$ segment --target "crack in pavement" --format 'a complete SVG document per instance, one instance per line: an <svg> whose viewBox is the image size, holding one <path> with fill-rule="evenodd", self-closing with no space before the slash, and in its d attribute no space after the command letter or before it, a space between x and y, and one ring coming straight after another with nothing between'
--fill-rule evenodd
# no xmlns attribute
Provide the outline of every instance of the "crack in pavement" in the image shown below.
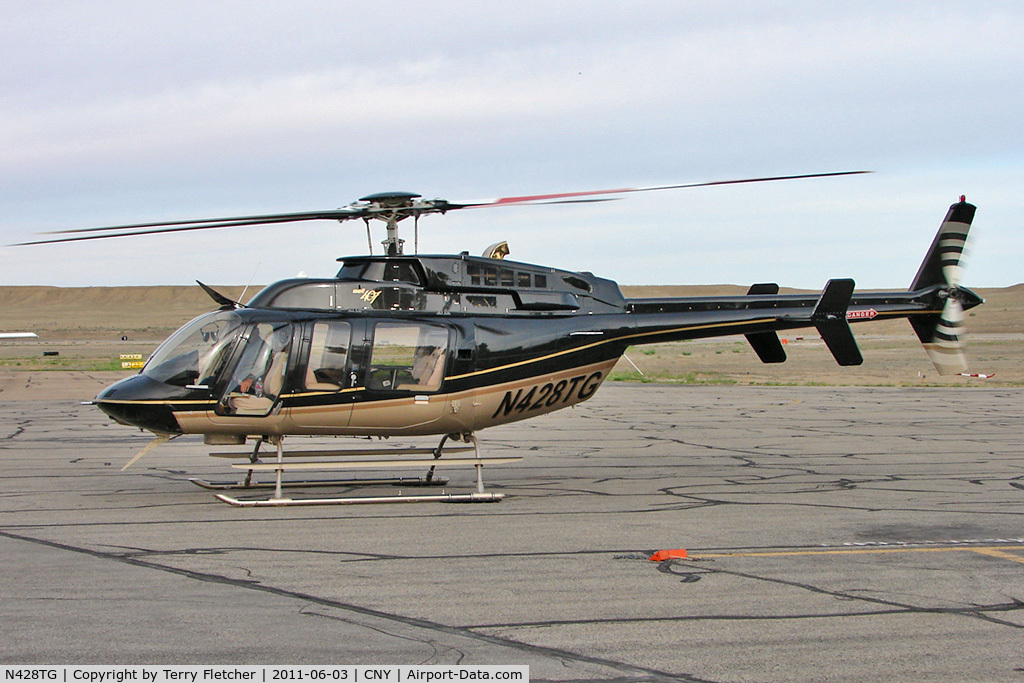
<svg viewBox="0 0 1024 683"><path fill-rule="evenodd" d="M269 585L250 580L236 579L221 575L169 566L117 553L100 551L8 532L0 531L2 537L134 566L168 573L194 580L219 584L295 599L307 603L346 611L355 614L389 621L411 627L463 638L521 652L559 660L606 667L630 676L630 680L657 681L691 681L695 683L713 683L712 681L680 673L672 673L602 658L481 633L458 626L451 626L423 619L395 614L310 594Z"/></svg>
<svg viewBox="0 0 1024 683"><path fill-rule="evenodd" d="M748 615L715 614L711 615L636 617L615 617L588 619L558 620L546 620L512 623L463 625L467 629L552 627L556 626L633 623L720 621L772 621L861 617L913 614L935 614L972 617L992 623L1017 629L1024 629L1024 625L990 616L992 613L1024 611L1024 602L1013 597L1007 602L988 605L978 605L967 607L922 607L891 600L825 589L806 583L711 567L699 567L695 573L702 574L721 574L793 587L810 592L829 596L840 600L880 605L882 609L825 613L807 613ZM688 570L696 569L687 560L669 560L659 562L658 570L666 574L683 575L673 571L674 567L684 567ZM1012 556L1013 560L1020 561L1020 557Z"/></svg>

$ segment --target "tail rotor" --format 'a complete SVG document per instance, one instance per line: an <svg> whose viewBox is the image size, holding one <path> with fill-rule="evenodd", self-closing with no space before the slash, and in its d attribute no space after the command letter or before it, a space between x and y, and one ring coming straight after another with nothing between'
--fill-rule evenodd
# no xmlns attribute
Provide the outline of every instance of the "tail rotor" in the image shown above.
<svg viewBox="0 0 1024 683"><path fill-rule="evenodd" d="M963 259L969 231L976 209L961 196L960 201L951 206L911 287L913 291L937 286L937 296L945 301L941 313L911 319L911 324L940 375L952 375L965 373L968 367L964 349L964 310L981 303L981 299L969 290L960 286L963 275Z"/></svg>
<svg viewBox="0 0 1024 683"><path fill-rule="evenodd" d="M950 293L938 321L932 331L933 338L931 342L924 342L925 349L940 375L952 375L966 372L968 368L964 348L964 335L963 331L964 309L958 298Z"/></svg>

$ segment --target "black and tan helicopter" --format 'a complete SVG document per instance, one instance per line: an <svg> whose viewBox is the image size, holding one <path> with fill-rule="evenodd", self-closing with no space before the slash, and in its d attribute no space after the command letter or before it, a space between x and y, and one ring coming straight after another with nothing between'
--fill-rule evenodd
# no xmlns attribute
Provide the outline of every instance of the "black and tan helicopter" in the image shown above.
<svg viewBox="0 0 1024 683"><path fill-rule="evenodd" d="M965 311L983 301L961 285L961 256L976 208L962 198L950 207L909 289L855 294L853 279L832 279L818 295L780 295L777 283L757 283L744 296L627 299L615 282L590 274L506 260L507 246L499 243L480 256L405 254L397 227L405 219L418 217L465 208L522 204L602 201L625 193L862 173L844 172L453 202L402 192L374 194L335 210L126 225L63 231L67 236L24 243L33 244L315 220L349 220L382 221L388 230L382 255L344 257L334 279L286 279L267 286L243 305L201 284L221 308L190 321L159 346L139 373L102 390L93 403L118 422L153 432L157 436L129 465L148 450L180 434L203 434L207 444L240 445L254 438L252 452L226 454L248 460L234 466L248 472L240 483L196 482L211 488L253 488L253 472L275 472L273 498L240 501L221 493L220 499L239 506L425 500L499 500L501 495L483 491L482 465L506 463L519 458L481 458L475 432L569 407L591 398L630 345L743 334L763 363L780 363L787 357L776 331L815 327L840 366L863 363L850 324L907 317L940 374L966 372L960 332ZM421 484L435 483L434 464L475 465L478 491L469 494L293 499L281 496L283 471L412 466L430 467ZM345 435L375 437L439 435L437 448L284 452L284 438L295 435ZM260 445L276 445L276 462L260 462ZM440 459L442 455L472 450L472 457ZM305 456L304 462L284 461L284 456ZM445 448L451 439L468 445Z"/></svg>

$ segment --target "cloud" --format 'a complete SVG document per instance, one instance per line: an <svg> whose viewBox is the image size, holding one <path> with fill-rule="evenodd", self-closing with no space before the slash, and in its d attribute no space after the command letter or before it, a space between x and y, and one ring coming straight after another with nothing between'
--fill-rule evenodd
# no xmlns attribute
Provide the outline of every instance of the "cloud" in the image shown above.
<svg viewBox="0 0 1024 683"><path fill-rule="evenodd" d="M614 246L575 247L533 224L603 225L614 235L624 224L652 231L686 213L701 219L702 230L729 243L742 225L765 225L767 212L776 216L772 229L816 250L815 228L923 220L914 211L943 212L953 185L985 182L995 201L1017 207L1007 188L1023 177L1024 48L1017 34L1024 12L1013 3L980 3L965 14L957 3L594 2L509 4L459 2L429 8L419 3L175 3L169 6L119 2L0 6L0 198L0 237L14 242L32 230L138 220L330 207L378 190L405 189L453 198L665 183L755 175L872 168L877 179L633 199L571 215L568 209L449 217L443 235L474 235L473 223L556 246L527 250L537 256L588 254L580 268L620 270ZM184 282L206 244L250 252L250 237L196 237L169 250L166 270L123 264L116 278ZM690 252L664 242L641 272L664 282L717 275L701 268L681 272L674 264L693 261ZM759 262L755 250L728 260L711 243L691 243L738 267L719 276L746 281ZM276 252L287 265L312 256L292 241ZM1013 284L1012 265L993 264L996 281ZM6 278L36 277L13 262ZM810 273L806 259L779 267ZM98 267L77 279L112 277ZM273 230L251 239L266 248ZM363 250L360 239L341 246Z"/></svg>

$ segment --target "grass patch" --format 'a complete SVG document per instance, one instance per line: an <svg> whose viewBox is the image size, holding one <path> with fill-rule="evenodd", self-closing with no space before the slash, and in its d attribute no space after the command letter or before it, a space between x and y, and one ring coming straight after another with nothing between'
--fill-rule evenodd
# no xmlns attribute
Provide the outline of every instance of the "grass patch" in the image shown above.
<svg viewBox="0 0 1024 683"><path fill-rule="evenodd" d="M643 375L636 372L613 372L607 377L611 381L617 381L647 383L665 383L699 385L733 385L739 383L735 380L715 373L688 372L683 374L662 373Z"/></svg>
<svg viewBox="0 0 1024 683"><path fill-rule="evenodd" d="M0 369L19 371L119 371L124 370L119 359L62 356L58 357L25 357L0 359Z"/></svg>

